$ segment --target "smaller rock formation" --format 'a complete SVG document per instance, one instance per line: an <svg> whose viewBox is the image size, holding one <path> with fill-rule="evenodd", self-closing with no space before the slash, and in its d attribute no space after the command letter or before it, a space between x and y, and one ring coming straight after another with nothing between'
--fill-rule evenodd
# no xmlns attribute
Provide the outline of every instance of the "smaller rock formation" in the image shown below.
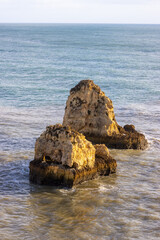
<svg viewBox="0 0 160 240"><path fill-rule="evenodd" d="M113 105L111 100L105 96L105 93L101 91L100 87L94 84L93 80L81 80L75 87L70 90L70 95L67 100L63 122L63 126L70 125L74 129L84 134L88 140L95 144L101 144L103 143L107 146L112 148L127 149L145 149L147 146L147 141L144 135L137 132L133 125L127 125L123 128L117 124L114 113Z"/></svg>
<svg viewBox="0 0 160 240"><path fill-rule="evenodd" d="M110 173L115 173L116 171L116 169L117 165L116 160L113 159L110 155L108 148L103 144L98 144L94 145L96 151L95 156L95 164L97 168L97 170L99 173L99 175L108 175Z"/></svg>
<svg viewBox="0 0 160 240"><path fill-rule="evenodd" d="M34 160L30 162L30 180L35 183L41 184L52 185L58 185L70 187L77 184L82 182L96 177L99 175L108 175L116 171L116 161L111 157L107 148L105 145L95 145L95 147L88 141L86 140L84 135L79 133L72 129L68 126L65 127L59 124L47 127L45 132L43 132L36 142L35 147L35 155Z"/></svg>
<svg viewBox="0 0 160 240"><path fill-rule="evenodd" d="M64 166L73 167L73 165L76 165L77 169L80 169L86 167L92 168L94 166L95 160L95 150L93 146L90 142L85 139L85 136L73 130L68 126L69 127L64 127L60 124L55 124L57 125L50 126L46 128L46 131L41 134L40 138L37 139L35 146L35 160L51 161L52 162L64 165Z"/></svg>

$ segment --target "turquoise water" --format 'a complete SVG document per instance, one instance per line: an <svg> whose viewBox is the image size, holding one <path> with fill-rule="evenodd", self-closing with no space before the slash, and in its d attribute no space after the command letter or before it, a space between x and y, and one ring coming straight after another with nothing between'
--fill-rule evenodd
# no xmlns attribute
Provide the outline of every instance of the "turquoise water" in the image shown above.
<svg viewBox="0 0 160 240"><path fill-rule="evenodd" d="M160 132L159 128L160 120L160 25L115 25L47 24L32 25L0 24L0 31L0 205L1 209L0 222L0 239L124 239L159 239L160 205L159 166ZM111 154L117 159L118 166L116 174L108 177L87 182L72 190L58 189L30 184L28 180L29 168L29 162L34 156L34 145L37 138L47 125L62 122L65 105L70 89L83 79L93 79L113 102L117 122L121 125L134 124L138 130L145 134L149 142L149 147L146 151L120 150L112 150Z"/></svg>

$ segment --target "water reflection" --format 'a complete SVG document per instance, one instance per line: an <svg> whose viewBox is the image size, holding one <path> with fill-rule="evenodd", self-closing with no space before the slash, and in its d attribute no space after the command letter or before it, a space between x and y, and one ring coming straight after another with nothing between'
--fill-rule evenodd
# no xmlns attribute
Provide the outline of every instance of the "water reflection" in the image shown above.
<svg viewBox="0 0 160 240"><path fill-rule="evenodd" d="M28 179L29 175L29 160L24 159L5 162L1 162L0 173L0 205L3 206L0 214L1 239L17 239L36 239L53 239L135 239L135 238L142 239L153 239L158 237L160 216L160 211L159 204L160 200L159 181L156 180L159 178L159 163L158 154L155 150L151 155L150 149L144 152L129 150L111 150L112 156L116 158L118 163L117 173L109 176L96 179L86 182L72 189L66 189L56 188L49 186L42 186L31 184Z"/></svg>
<svg viewBox="0 0 160 240"><path fill-rule="evenodd" d="M49 227L48 235L50 238L54 232L53 236L57 236L64 231L64 236L67 235L68 239L90 239L91 236L95 236L100 237L100 235L105 233L110 230L106 228L100 233L97 229L101 227L97 220L104 222L103 221L104 215L104 211L101 207L104 205L105 209L105 199L100 195L103 195L103 187L108 191L113 191L113 186L111 186L115 184L115 177L111 178L108 188L105 187L103 179L98 179L84 183L75 188L71 190L63 189L55 189L50 191L43 192L31 192L31 198L29 199L31 208L35 210L31 213L35 215L43 226L43 230ZM100 193L99 198L96 197L98 193ZM45 189L49 190L49 188Z"/></svg>

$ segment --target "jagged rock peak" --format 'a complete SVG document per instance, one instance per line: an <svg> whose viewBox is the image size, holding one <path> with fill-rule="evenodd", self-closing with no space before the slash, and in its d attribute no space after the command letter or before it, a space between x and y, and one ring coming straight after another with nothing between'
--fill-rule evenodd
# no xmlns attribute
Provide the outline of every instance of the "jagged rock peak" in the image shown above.
<svg viewBox="0 0 160 240"><path fill-rule="evenodd" d="M102 92L99 86L95 84L94 84L93 80L81 80L75 87L70 90L70 92L71 94L75 92L79 91L83 88L87 88L86 87L90 89L90 90L93 89L98 93Z"/></svg>

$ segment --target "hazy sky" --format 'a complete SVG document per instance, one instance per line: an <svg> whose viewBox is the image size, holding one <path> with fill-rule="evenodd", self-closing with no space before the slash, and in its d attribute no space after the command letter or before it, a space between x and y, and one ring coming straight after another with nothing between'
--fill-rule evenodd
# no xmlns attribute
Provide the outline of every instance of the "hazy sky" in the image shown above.
<svg viewBox="0 0 160 240"><path fill-rule="evenodd" d="M24 23L24 22L31 23L39 23L37 22L46 23L110 23L160 23L160 0L0 0L0 22L8 22L15 23L13 22Z"/></svg>

